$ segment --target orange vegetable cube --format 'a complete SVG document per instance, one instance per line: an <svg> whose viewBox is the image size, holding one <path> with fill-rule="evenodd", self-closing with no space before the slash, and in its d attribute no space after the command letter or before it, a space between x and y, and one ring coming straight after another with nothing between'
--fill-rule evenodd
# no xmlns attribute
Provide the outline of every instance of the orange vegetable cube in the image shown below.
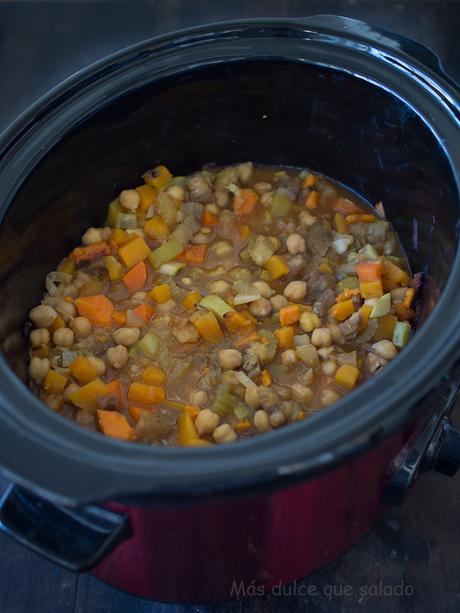
<svg viewBox="0 0 460 613"><path fill-rule="evenodd" d="M362 261L357 264L357 272L360 282L372 282L380 280L383 272L383 264L381 260L365 260L367 261Z"/></svg>
<svg viewBox="0 0 460 613"><path fill-rule="evenodd" d="M245 239L249 237L251 235L252 231L249 225L245 224L244 224L240 226L239 226L238 230L241 238Z"/></svg>
<svg viewBox="0 0 460 613"><path fill-rule="evenodd" d="M187 446L191 444L195 440L199 439L199 435L195 426L193 417L188 412L184 411L179 416L177 420L178 432L178 441L179 445L183 446Z"/></svg>
<svg viewBox="0 0 460 613"><path fill-rule="evenodd" d="M130 234L127 233L124 229L120 228L114 228L111 232L110 240L117 244L117 246L122 245L129 241L131 238Z"/></svg>
<svg viewBox="0 0 460 613"><path fill-rule="evenodd" d="M374 336L374 341L387 340L392 340L393 336L394 329L397 322L397 317L393 315L385 315L377 318L378 324L378 328Z"/></svg>
<svg viewBox="0 0 460 613"><path fill-rule="evenodd" d="M149 208L155 201L157 193L157 190L149 184L145 184L135 188L140 197L140 201L139 206L142 212L146 212Z"/></svg>
<svg viewBox="0 0 460 613"><path fill-rule="evenodd" d="M66 376L50 368L44 380L43 384L43 388L47 391L53 394L58 394L62 393L68 381Z"/></svg>
<svg viewBox="0 0 460 613"><path fill-rule="evenodd" d="M359 311L361 322L360 329L359 327L359 332L361 332L367 329L369 320L373 307L365 304L360 307Z"/></svg>
<svg viewBox="0 0 460 613"><path fill-rule="evenodd" d="M70 364L69 369L74 378L75 378L81 383L85 384L96 379L97 375L96 369L91 362L89 358L81 356L79 356Z"/></svg>
<svg viewBox="0 0 460 613"><path fill-rule="evenodd" d="M213 226L218 224L219 222L219 216L206 210L203 212L202 223L205 226Z"/></svg>
<svg viewBox="0 0 460 613"><path fill-rule="evenodd" d="M150 298L159 304L162 304L168 301L171 297L171 287L167 284L161 284L152 288L152 290L148 294Z"/></svg>
<svg viewBox="0 0 460 613"><path fill-rule="evenodd" d="M348 214L345 219L348 224L363 223L372 223L376 221L376 217L374 215L368 214Z"/></svg>
<svg viewBox="0 0 460 613"><path fill-rule="evenodd" d="M76 307L80 315L87 318L94 326L108 327L111 325L112 319L112 314L114 310L114 306L110 299L108 299L104 294L95 294L97 295L81 296L76 299L75 302Z"/></svg>
<svg viewBox="0 0 460 613"><path fill-rule="evenodd" d="M133 292L140 290L145 284L147 280L147 271L145 263L142 261L140 261L124 275L123 280L124 283L129 290Z"/></svg>
<svg viewBox="0 0 460 613"><path fill-rule="evenodd" d="M122 440L132 440L136 437L133 429L130 425L125 417L116 411L97 410L98 422L100 428L105 435Z"/></svg>
<svg viewBox="0 0 460 613"><path fill-rule="evenodd" d="M265 262L264 267L267 271L272 279L275 280L289 273L289 267L282 255L274 255Z"/></svg>
<svg viewBox="0 0 460 613"><path fill-rule="evenodd" d="M122 387L120 379L117 378L110 381L106 384L108 391L109 395L116 399L118 405L122 404L123 398Z"/></svg>
<svg viewBox="0 0 460 613"><path fill-rule="evenodd" d="M354 304L352 300L353 299L349 299L338 303L334 305L330 308L330 313L335 319L339 321L343 321L349 317L354 313Z"/></svg>
<svg viewBox="0 0 460 613"><path fill-rule="evenodd" d="M252 320L243 313L236 311L230 311L225 313L223 318L225 326L229 332L233 333L241 329L247 328L252 326L253 324Z"/></svg>
<svg viewBox="0 0 460 613"><path fill-rule="evenodd" d="M138 236L120 247L118 254L122 261L128 268L132 268L138 263L146 259L150 253L150 249L142 237Z"/></svg>
<svg viewBox="0 0 460 613"><path fill-rule="evenodd" d="M196 327L202 338L210 342L217 342L223 337L223 333L215 316L210 310L205 312L200 312L191 317L190 321Z"/></svg>
<svg viewBox="0 0 460 613"><path fill-rule="evenodd" d="M58 329L65 327L65 323L62 317L58 314L56 318L54 320L50 327L50 330L53 332Z"/></svg>
<svg viewBox="0 0 460 613"><path fill-rule="evenodd" d="M308 196L306 200L305 205L308 209L313 210L317 208L319 200L319 192L317 191L311 191Z"/></svg>
<svg viewBox="0 0 460 613"><path fill-rule="evenodd" d="M263 369L261 377L261 381L262 385L267 387L271 385L273 380L270 372L266 369Z"/></svg>
<svg viewBox="0 0 460 613"><path fill-rule="evenodd" d="M350 391L354 388L359 377L360 373L358 369L354 366L350 364L342 364L337 370L335 376L335 380L337 384L346 389Z"/></svg>
<svg viewBox="0 0 460 613"><path fill-rule="evenodd" d="M381 280L375 280L377 281L360 282L359 286L361 295L363 299L380 298L383 294L383 288Z"/></svg>
<svg viewBox="0 0 460 613"><path fill-rule="evenodd" d="M254 209L259 201L259 195L254 190L247 188L240 188L237 193L234 194L233 201L233 208L235 215L240 216L247 215L251 213Z"/></svg>
<svg viewBox="0 0 460 613"><path fill-rule="evenodd" d="M410 278L409 274L389 260L385 260L383 264L383 275L386 280L394 283L400 286L406 286L409 284Z"/></svg>
<svg viewBox="0 0 460 613"><path fill-rule="evenodd" d="M150 238L154 240L163 240L167 238L171 232L170 228L164 221L161 217L155 216L145 222L144 227L144 231L146 235Z"/></svg>
<svg viewBox="0 0 460 613"><path fill-rule="evenodd" d="M131 417L136 424L139 420L143 413L153 412L152 411L151 409L143 408L135 406L131 406L128 408L128 412Z"/></svg>
<svg viewBox="0 0 460 613"><path fill-rule="evenodd" d="M146 383L132 382L129 388L127 397L129 401L138 402L149 405L156 404L163 402L165 398L164 388Z"/></svg>
<svg viewBox="0 0 460 613"><path fill-rule="evenodd" d="M69 400L76 406L84 410L94 414L99 406L100 399L108 395L109 391L106 385L98 378L75 391L69 394Z"/></svg>
<svg viewBox="0 0 460 613"><path fill-rule="evenodd" d="M147 366L144 370L142 374L142 379L146 382L159 385L165 383L166 379L166 375L163 369L152 365L151 366Z"/></svg>
<svg viewBox="0 0 460 613"><path fill-rule="evenodd" d="M194 290L187 294L182 303L183 307L188 310L189 310L193 309L200 300L202 296L200 292L196 290Z"/></svg>
<svg viewBox="0 0 460 613"><path fill-rule="evenodd" d="M108 256L104 256L103 260L108 272L109 279L112 281L116 281L122 278L122 267L120 263L114 256L110 255Z"/></svg>
<svg viewBox="0 0 460 613"><path fill-rule="evenodd" d="M126 322L126 312L124 311L120 311L114 310L112 314L112 319L113 323L120 326L124 326Z"/></svg>
<svg viewBox="0 0 460 613"><path fill-rule="evenodd" d="M305 178L303 182L303 187L313 187L316 185L317 181L317 177L313 174L309 173Z"/></svg>
<svg viewBox="0 0 460 613"><path fill-rule="evenodd" d="M149 185L158 189L162 187L171 181L172 177L171 173L165 165L159 165L154 168L146 172L143 176L144 181Z"/></svg>
<svg viewBox="0 0 460 613"><path fill-rule="evenodd" d="M281 326L287 326L296 323L300 318L300 310L299 305L295 304L283 307L279 310L279 319Z"/></svg>
<svg viewBox="0 0 460 613"><path fill-rule="evenodd" d="M290 326L286 326L278 329L274 331L274 335L278 342L279 349L291 349L294 345L294 328Z"/></svg>
<svg viewBox="0 0 460 613"><path fill-rule="evenodd" d="M148 324L150 320L154 313L154 309L149 305L145 303L144 303L133 309L133 313L138 317L143 320L144 324Z"/></svg>

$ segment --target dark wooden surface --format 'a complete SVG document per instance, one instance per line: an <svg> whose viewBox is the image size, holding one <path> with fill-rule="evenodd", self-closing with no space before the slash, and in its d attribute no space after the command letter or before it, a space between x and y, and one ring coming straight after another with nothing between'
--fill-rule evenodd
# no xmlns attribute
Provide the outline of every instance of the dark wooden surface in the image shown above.
<svg viewBox="0 0 460 613"><path fill-rule="evenodd" d="M271 595L208 607L168 605L146 601L119 592L86 575L78 576L54 566L0 535L0 613L132 613L289 612L341 612L368 611L379 612L458 613L460 609L460 475L451 479L436 475L425 475L409 496L403 508L396 510L342 558L297 585L315 587L314 596L290 595ZM309 1L305 0L201 0L196 0L72 2L6 2L0 0L0 131L18 113L62 79L104 55L147 37L194 24L229 18L257 16L300 16L318 13L336 13L358 18L417 39L438 52L450 74L460 80L460 3L437 1L380 2L376 0ZM0 492L8 483L0 479ZM403 587L405 595L397 595Z"/></svg>

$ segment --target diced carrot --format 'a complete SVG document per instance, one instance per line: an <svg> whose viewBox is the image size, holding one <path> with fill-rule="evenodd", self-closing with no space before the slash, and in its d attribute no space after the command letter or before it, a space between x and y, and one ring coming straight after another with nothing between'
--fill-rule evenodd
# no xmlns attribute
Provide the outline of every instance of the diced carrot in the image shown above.
<svg viewBox="0 0 460 613"><path fill-rule="evenodd" d="M150 365L145 368L142 374L142 378L145 382L160 385L166 382L166 374L163 369L153 365Z"/></svg>
<svg viewBox="0 0 460 613"><path fill-rule="evenodd" d="M44 389L52 394L60 394L63 392L68 380L66 376L50 368L44 380L43 385Z"/></svg>
<svg viewBox="0 0 460 613"><path fill-rule="evenodd" d="M146 212L149 208L155 201L157 193L157 190L153 186L146 184L136 187L136 190L140 196L140 200L139 207L141 211Z"/></svg>
<svg viewBox="0 0 460 613"><path fill-rule="evenodd" d="M410 281L410 277L408 273L399 267L389 260L385 260L383 264L383 273L384 279L395 283L400 286L408 286Z"/></svg>
<svg viewBox="0 0 460 613"><path fill-rule="evenodd" d="M148 413L152 412L152 409L143 408L135 406L132 406L128 407L128 412L131 417L135 423L138 423L143 413Z"/></svg>
<svg viewBox="0 0 460 613"><path fill-rule="evenodd" d="M361 282L371 282L380 280L382 276L383 270L383 264L381 260L366 260L358 263L356 267L358 276Z"/></svg>
<svg viewBox="0 0 460 613"><path fill-rule="evenodd" d="M132 382L129 388L127 397L129 401L138 402L149 405L157 404L163 402L165 398L165 393L163 387L153 385L145 383L136 382Z"/></svg>
<svg viewBox="0 0 460 613"><path fill-rule="evenodd" d="M349 299L338 303L334 305L330 308L330 313L335 319L339 321L343 321L349 317L354 313L354 304L352 300L353 299Z"/></svg>
<svg viewBox="0 0 460 613"><path fill-rule="evenodd" d="M155 216L145 222L144 227L144 231L148 237L154 240L163 240L167 238L171 232L170 228L164 221L161 217Z"/></svg>
<svg viewBox="0 0 460 613"><path fill-rule="evenodd" d="M275 330L274 334L276 339L277 339L278 343L280 349L291 349L294 345L294 328L290 326L286 326Z"/></svg>
<svg viewBox="0 0 460 613"><path fill-rule="evenodd" d="M93 380L97 378L97 373L96 369L90 359L82 356L79 356L70 364L69 369L72 375L81 383L86 384Z"/></svg>
<svg viewBox="0 0 460 613"><path fill-rule="evenodd" d="M370 214L348 214L345 219L348 224L363 223L372 223L376 221L376 217Z"/></svg>
<svg viewBox="0 0 460 613"><path fill-rule="evenodd" d="M190 321L198 330L202 338L210 342L217 342L223 337L223 333L215 316L211 311L197 313L191 317Z"/></svg>
<svg viewBox="0 0 460 613"><path fill-rule="evenodd" d="M204 262L207 250L207 245L203 244L196 245L187 246L182 253L176 259L176 261L182 261L186 262L190 264L200 264Z"/></svg>
<svg viewBox="0 0 460 613"><path fill-rule="evenodd" d="M243 313L235 311L230 311L225 314L223 318L225 326L229 332L233 333L241 329L244 329L252 326L253 322L247 317Z"/></svg>
<svg viewBox="0 0 460 613"><path fill-rule="evenodd" d="M129 290L133 292L140 290L145 284L147 280L147 270L144 261L140 261L124 275L123 280L124 283Z"/></svg>
<svg viewBox="0 0 460 613"><path fill-rule="evenodd" d="M303 181L302 186L310 188L315 186L317 182L317 177L313 174L309 173L305 178Z"/></svg>
<svg viewBox="0 0 460 613"><path fill-rule="evenodd" d="M109 394L114 397L119 405L122 403L123 399L122 386L120 378L115 378L110 381L106 384Z"/></svg>
<svg viewBox="0 0 460 613"><path fill-rule="evenodd" d="M362 209L352 201L348 199L343 197L339 197L334 204L333 207L334 212L338 212L346 216L350 214L357 214L362 213Z"/></svg>
<svg viewBox="0 0 460 613"><path fill-rule="evenodd" d="M361 332L367 329L369 320L373 307L369 305L365 304L360 307L359 311L361 322L359 330L359 332Z"/></svg>
<svg viewBox="0 0 460 613"><path fill-rule="evenodd" d="M266 369L265 368L262 372L261 379L262 385L267 387L271 385L273 380L271 375L269 371Z"/></svg>
<svg viewBox="0 0 460 613"><path fill-rule="evenodd" d="M357 289L345 288L336 298L336 302L342 302L351 298L354 296L359 296L361 292Z"/></svg>
<svg viewBox="0 0 460 613"><path fill-rule="evenodd" d="M317 208L319 200L319 192L317 191L311 191L308 196L306 200L305 205L308 209L313 210Z"/></svg>
<svg viewBox="0 0 460 613"><path fill-rule="evenodd" d="M163 304L171 298L171 287L167 284L159 284L161 285L154 286L148 294L150 298L159 304Z"/></svg>
<svg viewBox="0 0 460 613"><path fill-rule="evenodd" d="M247 420L243 420L233 425L233 430L236 432L242 432L247 431L251 429L251 423Z"/></svg>
<svg viewBox="0 0 460 613"><path fill-rule="evenodd" d="M149 305L145 303L144 303L133 309L133 313L138 317L143 320L145 324L148 324L150 320L154 313L154 309Z"/></svg>
<svg viewBox="0 0 460 613"><path fill-rule="evenodd" d="M124 326L126 322L126 313L127 312L123 311L114 310L112 314L112 319L113 323L120 326Z"/></svg>
<svg viewBox="0 0 460 613"><path fill-rule="evenodd" d="M121 246L118 253L120 258L127 267L131 268L140 262L146 259L150 253L150 249L142 237L138 236Z"/></svg>
<svg viewBox="0 0 460 613"><path fill-rule="evenodd" d="M194 290L187 294L182 303L183 307L188 310L190 310L194 308L201 298L202 297L200 292L196 290Z"/></svg>
<svg viewBox="0 0 460 613"><path fill-rule="evenodd" d="M132 440L136 437L134 429L130 425L125 417L116 411L97 410L97 413L99 426L104 434L111 437L123 440Z"/></svg>
<svg viewBox="0 0 460 613"><path fill-rule="evenodd" d="M74 262L78 263L82 261L89 261L103 255L110 255L111 251L109 244L105 241L100 241L90 245L82 247L78 247L73 250L69 256Z"/></svg>
<svg viewBox="0 0 460 613"><path fill-rule="evenodd" d="M405 291L402 303L407 309L410 309L415 295L415 291L413 288L409 288Z"/></svg>
<svg viewBox="0 0 460 613"><path fill-rule="evenodd" d="M335 380L337 384L341 386L350 391L354 388L359 377L359 370L354 366L350 364L343 364L337 369L335 376Z"/></svg>
<svg viewBox="0 0 460 613"><path fill-rule="evenodd" d="M360 292L363 299L380 298L383 294L383 288L381 279L376 281L360 282Z"/></svg>
<svg viewBox="0 0 460 613"><path fill-rule="evenodd" d="M407 321L412 319L415 318L416 314L412 309L409 309L404 306L404 304L399 303L395 303L397 304L394 304L394 309L395 313L399 319L403 321Z"/></svg>
<svg viewBox="0 0 460 613"><path fill-rule="evenodd" d="M239 216L248 215L253 211L257 204L259 200L259 195L254 190L247 188L240 188L233 198L233 208L235 215Z"/></svg>
<svg viewBox="0 0 460 613"><path fill-rule="evenodd" d="M295 304L283 307L279 310L279 319L281 326L287 326L296 323L300 318L300 310L299 305Z"/></svg>
<svg viewBox="0 0 460 613"><path fill-rule="evenodd" d="M206 210L205 210L202 217L202 224L205 226L213 226L218 224L219 222L219 216Z"/></svg>
<svg viewBox="0 0 460 613"><path fill-rule="evenodd" d="M81 296L75 300L75 304L80 315L87 318L94 326L110 327L112 320L112 315L114 308L112 301L102 294L95 294L97 295Z"/></svg>

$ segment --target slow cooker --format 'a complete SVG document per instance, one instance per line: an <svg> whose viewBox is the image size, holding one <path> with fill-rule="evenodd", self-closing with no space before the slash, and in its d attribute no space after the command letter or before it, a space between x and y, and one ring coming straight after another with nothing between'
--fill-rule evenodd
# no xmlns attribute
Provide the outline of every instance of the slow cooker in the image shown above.
<svg viewBox="0 0 460 613"><path fill-rule="evenodd" d="M0 501L1 530L48 558L73 570L89 570L111 585L137 595L162 600L205 602L239 596L243 585L265 590L310 574L345 551L393 504L400 503L419 472L433 468L453 475L460 459L460 436L448 423L457 396L460 352L460 263L457 251L460 173L460 93L429 50L411 41L343 17L317 16L304 19L234 21L199 27L148 40L101 61L71 77L21 115L0 138L0 286L1 290L0 334L3 350L0 366L0 462L2 473L15 483ZM44 276L77 241L86 227L102 223L105 206L119 191L135 183L141 170L164 162L178 174L186 174L206 163L228 164L248 160L264 164L306 166L341 181L372 203L382 200L408 254L413 270L425 273L423 304L415 337L401 355L378 376L327 409L300 423L233 445L214 448L164 448L123 443L84 430L45 407L24 385L26 365L20 334L30 308L39 301Z"/></svg>

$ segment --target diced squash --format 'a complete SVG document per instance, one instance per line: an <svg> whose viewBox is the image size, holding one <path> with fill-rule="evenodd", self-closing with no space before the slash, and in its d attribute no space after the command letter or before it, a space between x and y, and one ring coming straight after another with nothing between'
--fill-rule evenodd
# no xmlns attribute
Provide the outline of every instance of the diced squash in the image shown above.
<svg viewBox="0 0 460 613"><path fill-rule="evenodd" d="M166 374L163 369L156 366L150 365L152 366L147 366L144 370L142 374L142 378L145 382L153 384L160 385L164 384L166 380Z"/></svg>
<svg viewBox="0 0 460 613"><path fill-rule="evenodd" d="M203 212L202 223L205 226L213 226L218 224L219 222L219 216L206 210Z"/></svg>
<svg viewBox="0 0 460 613"><path fill-rule="evenodd" d="M159 189L171 181L172 175L166 166L162 165L159 165L154 168L146 172L143 176L144 181L149 185L155 188Z"/></svg>
<svg viewBox="0 0 460 613"><path fill-rule="evenodd" d="M210 342L217 342L224 336L215 315L210 311L196 313L194 316L192 316L190 320L197 329L202 337L204 339Z"/></svg>
<svg viewBox="0 0 460 613"><path fill-rule="evenodd" d="M395 313L400 320L407 321L412 319L415 318L416 314L412 309L409 309L404 306L404 304L398 303L394 305L394 309Z"/></svg>
<svg viewBox="0 0 460 613"><path fill-rule="evenodd" d="M126 313L127 312L123 311L114 310L112 313L112 320L114 324L120 326L124 326L126 322Z"/></svg>
<svg viewBox="0 0 460 613"><path fill-rule="evenodd" d="M62 260L57 269L60 272L71 274L75 271L76 267L75 262L69 258L64 258L66 259Z"/></svg>
<svg viewBox="0 0 460 613"><path fill-rule="evenodd" d="M359 311L361 322L360 329L359 327L359 332L362 332L367 329L370 316L370 314L372 311L372 306L365 304L360 307Z"/></svg>
<svg viewBox="0 0 460 613"><path fill-rule="evenodd" d="M143 408L135 406L132 406L128 407L128 412L131 417L136 424L139 420L143 413L153 412L152 411L151 409Z"/></svg>
<svg viewBox="0 0 460 613"><path fill-rule="evenodd" d="M127 272L123 277L123 281L127 288L132 292L139 291L146 284L147 278L147 270L144 261L140 261Z"/></svg>
<svg viewBox="0 0 460 613"><path fill-rule="evenodd" d="M287 326L296 323L300 318L300 310L299 305L295 304L283 307L279 310L279 319L281 326Z"/></svg>
<svg viewBox="0 0 460 613"><path fill-rule="evenodd" d="M194 308L201 298L202 297L200 292L196 290L192 290L194 291L189 292L182 302L183 307L188 310L190 310Z"/></svg>
<svg viewBox="0 0 460 613"><path fill-rule="evenodd" d="M337 370L335 376L335 380L337 384L346 389L350 391L353 390L359 377L360 373L358 369L354 366L350 364L342 364Z"/></svg>
<svg viewBox="0 0 460 613"><path fill-rule="evenodd" d="M339 212L335 212L333 220L335 231L341 234L348 234L348 225L343 214Z"/></svg>
<svg viewBox="0 0 460 613"><path fill-rule="evenodd" d="M320 263L319 270L324 274L333 274L333 269L328 259L326 257L321 264Z"/></svg>
<svg viewBox="0 0 460 613"><path fill-rule="evenodd" d="M352 300L353 299L349 299L338 303L332 306L330 310L330 314L338 321L343 321L349 317L354 313L354 304Z"/></svg>
<svg viewBox="0 0 460 613"><path fill-rule="evenodd" d="M183 250L183 246L181 242L173 236L159 247L151 252L149 256L149 261L153 269L157 269L163 264L177 257Z"/></svg>
<svg viewBox="0 0 460 613"><path fill-rule="evenodd" d="M161 217L155 216L145 222L144 227L144 231L146 235L150 238L154 240L165 240L169 235L171 231L170 228L164 221Z"/></svg>
<svg viewBox="0 0 460 613"><path fill-rule="evenodd" d="M265 262L264 267L270 275L271 279L276 280L289 273L289 267L282 255L273 255Z"/></svg>
<svg viewBox="0 0 460 613"><path fill-rule="evenodd" d="M244 239L249 238L250 234L251 236L252 231L249 225L245 224L243 224L239 226L238 231L240 235L240 237Z"/></svg>
<svg viewBox="0 0 460 613"><path fill-rule="evenodd" d="M97 373L96 369L88 357L79 356L70 364L69 369L73 377L81 383L86 384L93 380L97 378Z"/></svg>
<svg viewBox="0 0 460 613"><path fill-rule="evenodd" d="M361 294L360 293L359 289L352 288L345 288L336 298L336 302L342 302L348 300L354 296L358 296Z"/></svg>
<svg viewBox="0 0 460 613"><path fill-rule="evenodd" d="M116 411L97 410L98 422L101 430L105 435L122 440L133 440L135 437L134 429L130 425L125 417Z"/></svg>
<svg viewBox="0 0 460 613"><path fill-rule="evenodd" d="M58 394L62 393L66 385L68 380L66 376L50 368L44 380L43 384L43 388L47 391L52 394Z"/></svg>
<svg viewBox="0 0 460 613"><path fill-rule="evenodd" d="M203 244L198 245L192 245L184 249L179 259L187 263L192 264L200 264L204 262L206 256L207 250L207 245Z"/></svg>
<svg viewBox="0 0 460 613"><path fill-rule="evenodd" d="M415 295L415 290L412 288L407 288L407 290L405 291L402 303L407 309L410 309Z"/></svg>
<svg viewBox="0 0 460 613"><path fill-rule="evenodd" d="M87 318L94 326L108 327L112 324L112 315L114 308L112 301L102 294L97 294L95 295L78 297L75 301L76 307L80 315Z"/></svg>
<svg viewBox="0 0 460 613"><path fill-rule="evenodd" d="M119 256L124 264L129 268L131 268L148 257L151 252L147 244L142 237L138 236L119 248Z"/></svg>
<svg viewBox="0 0 460 613"><path fill-rule="evenodd" d="M132 311L135 315L141 319L142 319L145 324L148 324L150 320L154 313L154 309L148 304L147 303L143 303L137 307Z"/></svg>
<svg viewBox="0 0 460 613"><path fill-rule="evenodd" d="M33 350L33 357L39 357L40 359L49 358L50 354L50 345L48 344L43 346L42 346Z"/></svg>
<svg viewBox="0 0 460 613"><path fill-rule="evenodd" d="M383 264L383 275L385 280L396 284L400 286L406 286L409 284L410 278L409 274L389 260L385 260Z"/></svg>
<svg viewBox="0 0 460 613"><path fill-rule="evenodd" d="M374 215L368 214L350 214L345 217L347 224L364 223L372 223L377 221L376 217Z"/></svg>
<svg viewBox="0 0 460 613"><path fill-rule="evenodd" d="M179 445L184 446L188 446L195 440L199 439L199 435L195 426L193 417L188 412L184 411L179 416L177 420L178 432L178 441Z"/></svg>
<svg viewBox="0 0 460 613"><path fill-rule="evenodd" d="M113 397L117 401L117 405L120 406L123 400L122 384L119 378L116 378L106 383L108 394Z"/></svg>
<svg viewBox="0 0 460 613"><path fill-rule="evenodd" d="M383 294L382 280L378 280L376 281L366 281L368 282L361 281L359 286L361 295L363 299L380 298Z"/></svg>
<svg viewBox="0 0 460 613"><path fill-rule="evenodd" d="M150 298L159 304L163 304L171 298L171 287L167 284L159 284L161 285L154 286L148 294Z"/></svg>
<svg viewBox="0 0 460 613"><path fill-rule="evenodd" d="M294 328L290 326L284 326L274 331L274 335L277 340L279 348L284 350L292 348L294 345Z"/></svg>
<svg viewBox="0 0 460 613"><path fill-rule="evenodd" d="M50 327L50 330L53 332L58 329L65 327L65 323L62 317L58 314L56 318L54 320Z"/></svg>
<svg viewBox="0 0 460 613"><path fill-rule="evenodd" d="M303 182L303 187L308 187L310 188L315 186L317 182L317 178L315 174L309 173L305 178Z"/></svg>
<svg viewBox="0 0 460 613"><path fill-rule="evenodd" d="M306 200L305 205L308 209L313 210L317 208L319 200L320 195L318 191L311 191L308 196Z"/></svg>
<svg viewBox="0 0 460 613"><path fill-rule="evenodd" d="M397 322L397 317L393 315L385 315L378 318L378 327L376 332L374 336L374 341L387 340L392 340L393 336L394 329Z"/></svg>
<svg viewBox="0 0 460 613"><path fill-rule="evenodd" d="M109 393L107 386L98 378L68 395L69 400L76 406L84 410L94 414L99 406L100 399L106 397Z"/></svg>
<svg viewBox="0 0 460 613"><path fill-rule="evenodd" d="M121 279L122 275L122 267L119 261L113 256L109 255L110 256L104 256L103 260L107 270L110 281L117 281Z"/></svg>
<svg viewBox="0 0 460 613"><path fill-rule="evenodd" d="M269 371L266 369L264 369L261 376L261 381L262 385L267 387L271 385L273 380L271 375Z"/></svg>
<svg viewBox="0 0 460 613"><path fill-rule="evenodd" d="M243 420L233 425L233 430L236 432L243 432L247 431L251 429L251 424L249 420Z"/></svg>
<svg viewBox="0 0 460 613"><path fill-rule="evenodd" d="M356 267L358 276L360 282L373 282L378 281L381 279L383 271L383 264L381 260L365 260L358 263Z"/></svg>
<svg viewBox="0 0 460 613"><path fill-rule="evenodd" d="M111 232L110 241L114 243L116 243L117 247L126 243L130 240L131 240L131 236L126 231L121 228L114 228Z"/></svg>
<svg viewBox="0 0 460 613"><path fill-rule="evenodd" d="M253 326L253 321L243 313L236 311L228 311L223 318L225 326L230 333L234 333L241 329L246 329Z"/></svg>
<svg viewBox="0 0 460 613"><path fill-rule="evenodd" d="M145 383L133 382L129 388L127 397L129 401L150 405L157 404L163 402L165 398L165 393L163 387L158 386Z"/></svg>
<svg viewBox="0 0 460 613"><path fill-rule="evenodd" d="M148 184L144 184L136 188L136 190L140 197L139 207L141 211L146 212L156 199L157 191L154 187Z"/></svg>
<svg viewBox="0 0 460 613"><path fill-rule="evenodd" d="M254 190L247 188L240 188L233 198L233 208L235 215L240 216L247 215L251 213L254 209L259 201L259 195Z"/></svg>

